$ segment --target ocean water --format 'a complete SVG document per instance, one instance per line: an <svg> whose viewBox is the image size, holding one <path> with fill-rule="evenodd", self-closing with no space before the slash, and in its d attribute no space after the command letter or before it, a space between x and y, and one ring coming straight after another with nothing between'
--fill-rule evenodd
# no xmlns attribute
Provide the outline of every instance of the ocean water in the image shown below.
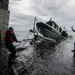
<svg viewBox="0 0 75 75"><path fill-rule="evenodd" d="M29 67L28 66L28 70L30 74L31 75L74 75L75 73L75 66L74 68L75 64L75 59L73 57L73 52L70 51L74 49L74 43L73 43L75 39L75 33L71 31L68 31L68 35L70 35L74 37L72 38L68 38L68 40L62 42L56 46L54 48L50 49L47 50L47 49L45 45L44 44L40 46L41 45L37 46L39 48L36 48L36 55L37 56L33 57L34 58L28 61L30 62L26 64L24 61L24 65L25 63L27 67L28 65ZM29 31L15 31L16 37L17 35L18 40L22 40L27 36L28 32ZM43 54L43 58L40 58L42 57L38 55L40 55L40 51L38 50L41 50ZM23 57L19 60L23 60L23 62L26 58L21 56L19 57ZM23 69L18 71L20 71L20 74L22 70L25 71ZM32 48L33 50L32 46L30 46L30 50ZM30 67L29 65L29 63L31 64L32 62L32 64ZM33 36L31 33L30 36ZM42 48L45 47L46 49ZM20 66L21 65L17 66L20 67ZM28 47L28 49L27 52L29 49ZM24 51L23 54L24 56ZM16 72L18 73L17 70ZM44 51L45 49L45 53ZM26 50L25 51L26 53Z"/></svg>
<svg viewBox="0 0 75 75"><path fill-rule="evenodd" d="M18 39L21 40L25 38L29 31L21 31L17 30L19 31L15 31L15 33ZM70 30L67 31L68 35L74 36L72 37L75 38L75 32L74 32ZM30 36L33 36L32 33L29 33Z"/></svg>
<svg viewBox="0 0 75 75"><path fill-rule="evenodd" d="M28 31L15 31L15 34L18 40L21 41L25 39L32 39L33 38L33 34Z"/></svg>
<svg viewBox="0 0 75 75"><path fill-rule="evenodd" d="M29 56L27 57L26 55L30 53L35 47L33 49L33 46L29 45L29 48L28 46L27 51L26 49L22 51L20 51L20 55L17 59L17 64L14 64L13 71L13 72L17 73L14 75L26 75L24 74L25 72L25 67L27 67L29 73L31 73L28 75L75 75L75 58L73 58L73 52L70 51L74 49L73 45L74 47L73 43L75 39L75 33L71 31L68 31L68 34L73 36L73 38L69 39L66 41L64 41L56 46L52 49L48 49L48 50L46 49L42 49L43 45L41 48L40 45L37 49L36 47L37 54L31 59L30 59L26 62L25 63L25 59L29 58ZM8 57L6 50L6 49L3 48L0 53L0 59L1 57L0 64L0 75L8 75L8 69L7 60L6 60ZM16 36L18 40L22 40L28 38L32 38L33 34L31 32L28 36L28 32L30 31L15 31ZM40 52L39 50L42 50L43 53L43 59L40 58L42 57L38 55L40 55L39 51ZM21 64L19 60L22 60L23 61ZM45 44L44 46L46 47ZM43 50L45 51L44 53ZM3 60L3 64L2 62Z"/></svg>
<svg viewBox="0 0 75 75"><path fill-rule="evenodd" d="M73 30L69 30L67 31L68 35L72 36L72 37L71 41L72 39L75 43L75 32L71 31Z"/></svg>

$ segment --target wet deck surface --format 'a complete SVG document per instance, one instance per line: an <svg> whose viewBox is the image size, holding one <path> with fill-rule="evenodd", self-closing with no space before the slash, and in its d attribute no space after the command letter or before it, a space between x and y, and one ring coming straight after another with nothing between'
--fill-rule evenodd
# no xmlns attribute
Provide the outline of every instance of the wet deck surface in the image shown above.
<svg viewBox="0 0 75 75"><path fill-rule="evenodd" d="M7 64L9 52L8 51L6 48L2 48L0 51L0 75L9 75L9 72L11 72L11 75L27 75L25 74L30 75L75 75L75 58L73 56L73 52L70 51L73 50L74 46L73 45L73 41L71 41L67 40L67 41L62 42L54 47L45 49L42 47L41 51L40 51L40 47L38 47L40 46L36 47L29 45L29 47L22 51L19 51L18 54L19 56L15 59L16 63L14 63L9 69ZM40 52L41 52L43 52L43 57L40 56Z"/></svg>

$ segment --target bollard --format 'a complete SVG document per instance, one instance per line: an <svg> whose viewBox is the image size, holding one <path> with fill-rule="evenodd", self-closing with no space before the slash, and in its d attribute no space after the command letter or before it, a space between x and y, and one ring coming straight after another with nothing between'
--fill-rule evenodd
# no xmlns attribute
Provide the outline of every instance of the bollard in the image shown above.
<svg viewBox="0 0 75 75"><path fill-rule="evenodd" d="M74 43L74 58L75 56L75 41Z"/></svg>

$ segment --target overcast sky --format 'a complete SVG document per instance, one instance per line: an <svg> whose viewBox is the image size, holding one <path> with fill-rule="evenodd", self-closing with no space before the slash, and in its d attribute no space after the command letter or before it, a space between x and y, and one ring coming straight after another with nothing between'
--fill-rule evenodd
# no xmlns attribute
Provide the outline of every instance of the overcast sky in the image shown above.
<svg viewBox="0 0 75 75"><path fill-rule="evenodd" d="M75 29L75 0L9 0L9 5L10 15L10 19L9 23L11 27L12 26L17 30L24 30L32 28L32 27L34 23L34 17L37 17L38 21L42 21L46 22L47 21L52 17L53 19L58 25L63 27L64 25L68 31L69 30L71 29L71 26L74 26Z"/></svg>

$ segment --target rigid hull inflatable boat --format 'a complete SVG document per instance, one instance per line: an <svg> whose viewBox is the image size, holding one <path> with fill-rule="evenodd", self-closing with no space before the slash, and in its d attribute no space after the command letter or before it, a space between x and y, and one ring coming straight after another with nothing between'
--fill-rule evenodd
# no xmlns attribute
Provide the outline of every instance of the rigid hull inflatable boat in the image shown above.
<svg viewBox="0 0 75 75"><path fill-rule="evenodd" d="M66 31L62 31L61 27L60 29L59 27L55 22L50 20L50 21L45 23L41 22L36 23L37 30L45 37L53 39L57 41L62 41L62 40L67 38L68 37L68 33L67 35Z"/></svg>

